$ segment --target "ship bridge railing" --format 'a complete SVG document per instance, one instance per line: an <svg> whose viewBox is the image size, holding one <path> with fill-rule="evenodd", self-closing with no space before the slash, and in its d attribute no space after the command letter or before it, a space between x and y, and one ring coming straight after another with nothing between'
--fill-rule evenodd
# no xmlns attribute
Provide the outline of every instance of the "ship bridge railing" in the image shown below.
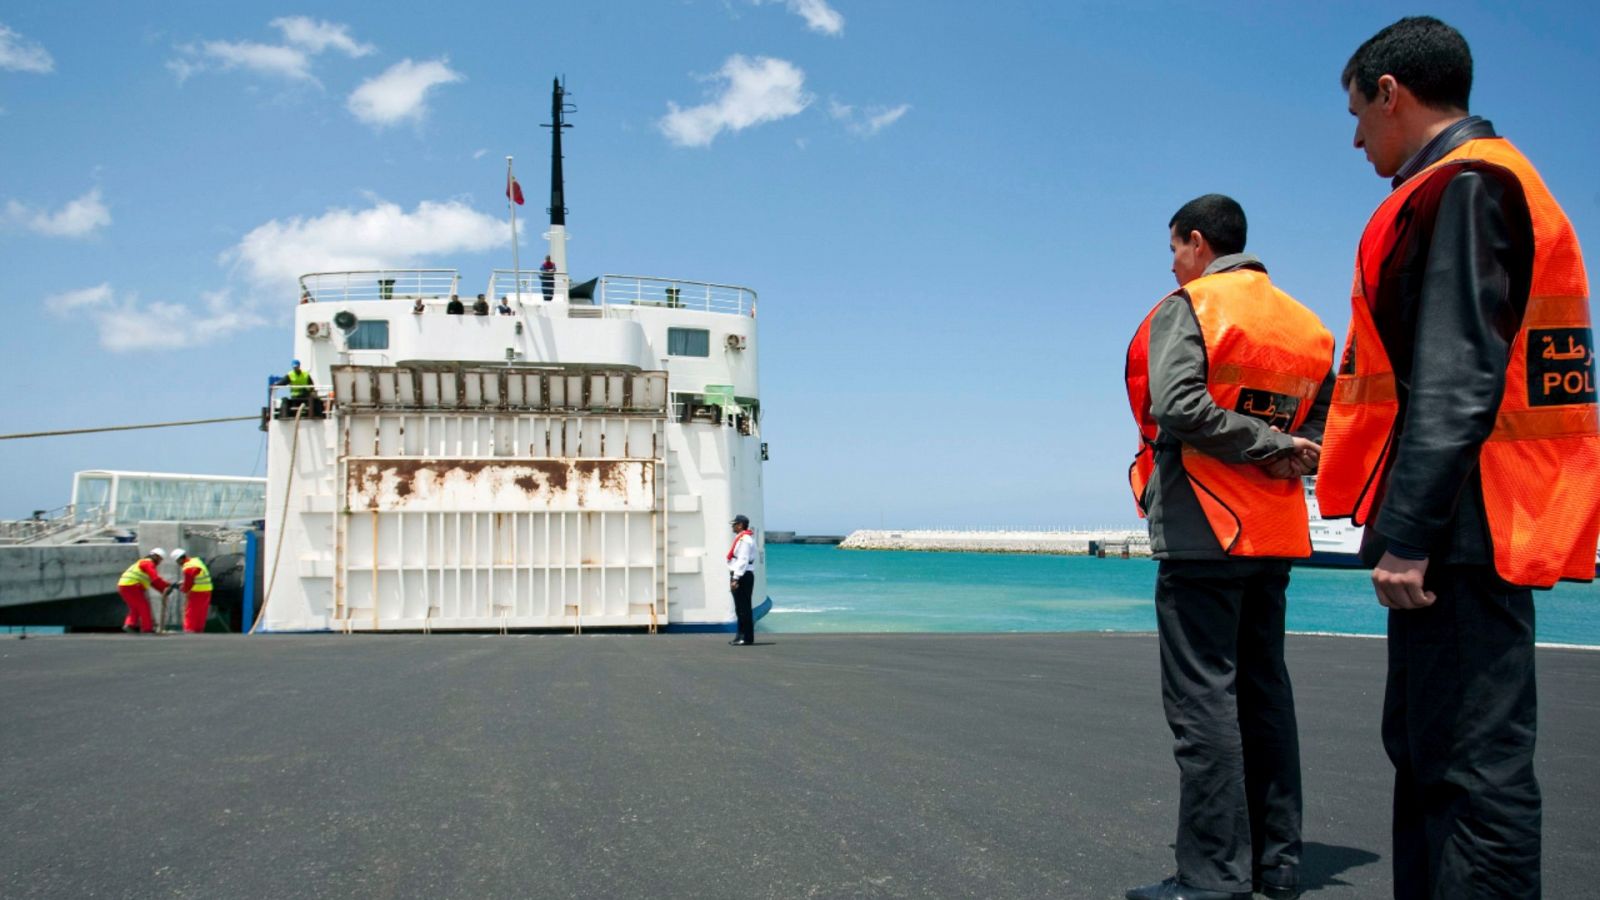
<svg viewBox="0 0 1600 900"><path fill-rule="evenodd" d="M487 297L495 299L506 298L522 294L527 303L542 296L553 298L567 298L570 285L568 274L564 272L544 273L537 268L527 269L494 269L491 273Z"/></svg>
<svg viewBox="0 0 1600 900"><path fill-rule="evenodd" d="M459 293L459 275L454 269L374 269L305 274L299 278L301 303L382 300L446 299Z"/></svg>
<svg viewBox="0 0 1600 900"><path fill-rule="evenodd" d="M607 274L600 277L594 292L595 302L601 305L618 305L671 308L741 315L755 315L756 293L751 289L734 285L672 279L649 276Z"/></svg>
<svg viewBox="0 0 1600 900"><path fill-rule="evenodd" d="M605 274L592 281L573 285L566 272L555 272L547 276L536 269L527 270L497 269L492 272L488 296L498 298L520 294L525 301L543 295L552 299L566 300L575 306L625 306L681 309L751 316L755 311L756 293L741 286L648 276Z"/></svg>

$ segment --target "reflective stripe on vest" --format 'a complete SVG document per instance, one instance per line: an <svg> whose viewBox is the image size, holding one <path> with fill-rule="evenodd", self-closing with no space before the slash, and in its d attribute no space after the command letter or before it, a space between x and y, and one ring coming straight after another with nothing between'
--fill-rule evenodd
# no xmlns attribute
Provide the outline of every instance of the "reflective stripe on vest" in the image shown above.
<svg viewBox="0 0 1600 900"><path fill-rule="evenodd" d="M1513 337L1496 425L1479 453L1479 467L1496 571L1505 581L1522 586L1549 587L1559 579L1593 580L1600 527L1600 420L1596 404L1594 346L1589 314L1587 280L1575 232L1533 166L1506 139L1494 138L1467 141L1395 190L1376 210L1362 237L1352 289L1352 319L1327 426L1317 488L1321 514L1366 524L1376 517L1395 439L1398 405L1394 373L1372 313L1384 263L1420 215L1432 215L1438 195L1456 174L1473 169L1514 178L1527 200L1535 241L1530 295L1518 333Z"/></svg>
<svg viewBox="0 0 1600 900"><path fill-rule="evenodd" d="M286 380L291 386L290 393L292 397L304 397L309 393L312 380L308 372L301 370L297 373L292 369L288 374Z"/></svg>
<svg viewBox="0 0 1600 900"><path fill-rule="evenodd" d="M141 558L125 570L119 579L118 586L141 585L148 589L152 587L152 582L150 576L142 567L145 559Z"/></svg>
<svg viewBox="0 0 1600 900"><path fill-rule="evenodd" d="M191 585L191 591L211 591L213 587L211 576L207 567L199 558L187 557L182 567L185 572L191 570L198 570Z"/></svg>
<svg viewBox="0 0 1600 900"><path fill-rule="evenodd" d="M1207 357L1207 388L1218 407L1268 422L1286 433L1298 429L1309 415L1332 358L1333 338L1314 313L1274 286L1263 272L1243 269L1202 276L1184 287L1204 339ZM1271 479L1257 465L1225 463L1185 446L1182 459L1186 474L1220 546L1230 555L1250 557L1306 557L1311 551L1303 488L1299 479ZM1159 427L1150 412L1149 373L1149 330L1154 310L1145 318L1130 345L1125 371L1129 400L1142 442L1130 472L1130 483L1143 515L1143 495L1154 470L1154 444Z"/></svg>

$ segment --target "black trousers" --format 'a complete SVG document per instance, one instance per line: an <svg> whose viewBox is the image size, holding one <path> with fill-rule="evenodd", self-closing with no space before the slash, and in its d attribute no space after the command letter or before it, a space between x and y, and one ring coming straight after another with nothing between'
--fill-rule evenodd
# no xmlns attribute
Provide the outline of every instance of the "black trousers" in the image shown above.
<svg viewBox="0 0 1600 900"><path fill-rule="evenodd" d="M748 642L754 643L754 621L752 605L752 598L754 582L754 573L748 571L741 575L732 590L734 605L737 619L738 637Z"/></svg>
<svg viewBox="0 0 1600 900"><path fill-rule="evenodd" d="M319 394L311 394L297 397L291 396L283 398L280 407L280 419L294 419L296 407L308 406L309 410L304 414L306 418L321 418L325 416L325 411L323 401Z"/></svg>
<svg viewBox="0 0 1600 900"><path fill-rule="evenodd" d="M1396 771L1393 804L1394 897L1404 900L1464 900L1468 898L1539 898L1541 799L1533 764L1537 716L1534 656L1534 611L1531 591L1504 585L1488 566L1434 566L1426 573L1425 584L1438 598L1431 606L1416 610L1390 610L1388 624L1388 676L1383 719L1383 742Z"/></svg>
<svg viewBox="0 0 1600 900"><path fill-rule="evenodd" d="M1290 565L1287 561L1242 559L1222 561L1163 560L1159 566L1156 590L1163 700L1180 774L1179 823L1176 842L1177 873L1186 884L1211 890L1249 892L1254 869L1299 863L1301 851L1302 790L1297 726L1291 682L1284 662L1284 617Z"/></svg>

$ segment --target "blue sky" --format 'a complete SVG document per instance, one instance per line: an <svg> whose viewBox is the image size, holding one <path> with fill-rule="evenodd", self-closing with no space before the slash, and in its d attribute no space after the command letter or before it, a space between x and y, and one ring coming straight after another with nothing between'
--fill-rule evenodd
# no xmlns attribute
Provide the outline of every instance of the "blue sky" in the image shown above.
<svg viewBox="0 0 1600 900"><path fill-rule="evenodd" d="M12 365L0 433L250 413L291 352L292 275L341 263L449 266L474 284L511 259L502 194L504 155L515 154L533 213L545 206L549 79L563 74L579 110L566 142L571 267L576 277L616 271L745 284L759 291L769 527L823 532L868 527L1036 527L1134 524L1124 473L1135 443L1121 385L1122 353L1140 317L1171 285L1164 223L1186 199L1216 190L1238 197L1250 217L1250 249L1342 338L1355 240L1386 187L1354 149L1337 72L1358 43L1404 12L1432 12L1462 29L1476 53L1474 105L1535 160L1589 248L1600 247L1600 63L1597 18L1579 5L1443 4L1408 11L1381 4L921 3L850 0L457 3L383 12L369 4L11 2L0 9L0 262L8 311L0 344ZM247 424L0 443L0 518L66 503L73 470L101 467L238 474L263 473L261 434ZM523 230L524 260L543 251L536 228Z"/></svg>

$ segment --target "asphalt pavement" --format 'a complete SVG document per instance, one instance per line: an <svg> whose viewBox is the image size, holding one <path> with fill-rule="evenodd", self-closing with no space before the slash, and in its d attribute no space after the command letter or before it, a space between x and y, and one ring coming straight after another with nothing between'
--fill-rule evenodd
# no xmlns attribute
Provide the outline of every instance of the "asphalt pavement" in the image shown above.
<svg viewBox="0 0 1600 900"><path fill-rule="evenodd" d="M1153 635L759 635L759 646L735 649L718 635L485 635L0 637L0 896L8 897L1109 898L1170 873L1178 778L1160 705ZM1312 899L1389 897L1389 767L1378 738L1385 656L1383 640L1293 636L1288 645L1300 716L1306 794L1304 879ZM1545 800L1545 897L1585 897L1598 865L1591 811L1600 806L1600 652L1541 648L1539 769Z"/></svg>

